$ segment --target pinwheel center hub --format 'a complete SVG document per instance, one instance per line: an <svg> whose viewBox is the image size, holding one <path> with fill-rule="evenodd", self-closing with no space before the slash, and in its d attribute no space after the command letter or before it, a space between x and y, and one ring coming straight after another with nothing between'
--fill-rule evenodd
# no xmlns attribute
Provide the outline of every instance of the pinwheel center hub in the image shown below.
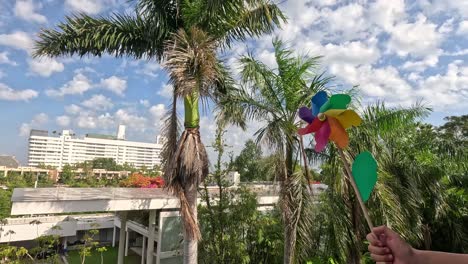
<svg viewBox="0 0 468 264"><path fill-rule="evenodd" d="M318 116L317 116L320 121L325 121L326 117L327 116L323 113L319 113Z"/></svg>

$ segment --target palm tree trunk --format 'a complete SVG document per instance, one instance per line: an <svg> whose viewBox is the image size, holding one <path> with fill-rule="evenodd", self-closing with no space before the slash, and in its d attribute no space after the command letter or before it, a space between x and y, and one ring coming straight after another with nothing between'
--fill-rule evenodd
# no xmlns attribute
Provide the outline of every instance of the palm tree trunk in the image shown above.
<svg viewBox="0 0 468 264"><path fill-rule="evenodd" d="M286 169L284 177L281 182L282 182L282 198L282 215L284 227L284 255L283 264L290 264L294 263L296 243L297 231L297 222L295 218L297 208L295 208L294 202L292 199L289 186L291 185L292 176L293 172L292 147L289 143L286 147L286 156L285 165Z"/></svg>
<svg viewBox="0 0 468 264"><path fill-rule="evenodd" d="M198 238L191 236L184 228L184 264L196 264L198 259ZM186 198L191 210L193 219L198 222L197 207L197 191L198 187L196 182L194 182L189 185L185 191Z"/></svg>

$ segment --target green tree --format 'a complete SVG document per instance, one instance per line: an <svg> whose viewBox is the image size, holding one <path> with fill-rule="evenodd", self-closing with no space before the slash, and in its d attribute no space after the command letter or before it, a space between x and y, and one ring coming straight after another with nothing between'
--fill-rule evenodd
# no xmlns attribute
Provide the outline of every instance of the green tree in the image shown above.
<svg viewBox="0 0 468 264"><path fill-rule="evenodd" d="M96 247L99 243L94 240L94 237L99 234L99 230L95 229L90 229L92 230L87 231L84 236L83 238L84 242L84 244L79 246L79 253L81 260L81 264L84 264L86 260L86 257L90 256L92 252L92 249Z"/></svg>
<svg viewBox="0 0 468 264"><path fill-rule="evenodd" d="M215 165L215 170L205 181L202 198L205 202L206 206L199 205L200 221L203 237L200 248L199 262L208 264L223 263L281 263L282 255L282 239L280 218L276 211L265 213L259 212L256 194L243 187L236 189L228 188L228 183L225 177L231 169L232 164L223 164L222 159L226 146L223 136L225 132L223 125L218 125L215 142L211 145L218 155ZM217 187L217 192L208 192L207 183L215 183Z"/></svg>
<svg viewBox="0 0 468 264"><path fill-rule="evenodd" d="M200 236L197 221L196 209L197 189L198 184L208 173L208 160L205 149L200 139L199 126L199 100L204 99L212 99L216 102L221 94L227 90L231 84L227 69L217 57L219 51L229 46L234 41L271 32L280 22L286 20L277 5L265 0L240 1L236 0L226 1L222 0L210 1L199 0L183 1L157 0L140 0L136 5L135 15L114 15L108 18L80 15L66 18L66 22L59 24L59 30L45 29L41 31L35 49L35 56L91 55L100 56L105 52L118 57L122 56L160 60L165 58L165 68L169 71L170 81L174 85L173 96L173 103L167 127L167 144L164 152L167 186L180 197L185 228L186 258L187 263L194 263L197 258L197 242ZM177 98L184 98L185 130L178 142Z"/></svg>
<svg viewBox="0 0 468 264"><path fill-rule="evenodd" d="M91 161L93 170L94 169L104 169L110 171L116 171L118 168L118 166L116 162L113 158L96 158Z"/></svg>
<svg viewBox="0 0 468 264"><path fill-rule="evenodd" d="M239 155L234 159L233 165L233 169L240 173L241 181L246 182L256 181L267 180L267 176L261 165L263 159L262 154L262 150L253 140L249 139L245 144Z"/></svg>
<svg viewBox="0 0 468 264"><path fill-rule="evenodd" d="M60 181L65 184L69 184L73 182L74 178L74 173L71 166L69 164L65 164L62 169L62 171L60 175Z"/></svg>
<svg viewBox="0 0 468 264"><path fill-rule="evenodd" d="M307 220L303 215L306 211L302 199L308 199L298 187L303 186L297 175L303 172L295 170L298 164L297 154L299 139L297 135L297 111L301 106L309 105L313 95L319 91L325 89L329 79L314 73L318 62L318 57L294 56L293 51L286 48L282 41L276 39L273 41L274 51L277 68L273 69L249 55L242 57L240 61L242 69L241 78L244 85L241 89L233 90L223 103L224 107L223 117L232 122L244 125L245 120L252 120L256 122L261 122L265 125L255 133L257 137L257 143L263 143L276 154L277 160L275 170L281 185L280 203L284 227L284 263L295 263L296 242L299 238L296 230L304 228L299 225L307 224Z"/></svg>

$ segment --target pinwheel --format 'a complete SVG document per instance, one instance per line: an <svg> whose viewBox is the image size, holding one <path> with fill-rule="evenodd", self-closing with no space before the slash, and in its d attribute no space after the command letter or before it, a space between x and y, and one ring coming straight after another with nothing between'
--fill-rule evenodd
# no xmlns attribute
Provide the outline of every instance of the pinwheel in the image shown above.
<svg viewBox="0 0 468 264"><path fill-rule="evenodd" d="M315 133L315 151L320 152L325 148L329 140L333 141L339 148L343 149L347 147L349 143L349 138L346 129L352 126L359 126L362 120L355 111L347 108L351 100L350 96L345 94L339 94L333 95L328 99L326 92L322 91L314 95L311 101L311 108L305 107L301 107L299 110L299 117L308 123L307 127L298 129L298 133L300 136L311 133Z"/></svg>
<svg viewBox="0 0 468 264"><path fill-rule="evenodd" d="M313 96L311 103L311 108L303 107L299 108L299 117L303 120L308 123L306 127L298 129L298 133L300 137L301 148L303 149L302 136L311 133L315 133L315 151L320 152L325 148L329 140L335 143L337 147L345 169L346 174L357 196L360 205L370 229L372 230L373 225L364 202L368 200L377 180L377 164L371 153L366 151L361 153L356 157L351 169L346 157L342 149L346 148L349 143L349 136L345 130L353 126L359 126L362 121L356 112L347 108L351 100L350 95L340 94L332 95L329 99L326 92L322 91ZM305 152L303 150L304 162L306 164Z"/></svg>

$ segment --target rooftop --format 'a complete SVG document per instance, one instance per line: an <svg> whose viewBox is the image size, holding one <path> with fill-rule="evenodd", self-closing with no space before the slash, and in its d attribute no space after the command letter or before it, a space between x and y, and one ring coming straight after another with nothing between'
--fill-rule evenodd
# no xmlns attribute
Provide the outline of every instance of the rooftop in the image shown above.
<svg viewBox="0 0 468 264"><path fill-rule="evenodd" d="M0 166L3 166L9 168L17 168L19 167L19 163L15 158L14 156L0 155Z"/></svg>
<svg viewBox="0 0 468 264"><path fill-rule="evenodd" d="M178 208L179 204L178 199L165 191L161 189L121 188L69 188L58 187L54 188L15 188L11 199L12 203L11 215L46 214L72 213L79 212L109 212L139 210L147 210L171 208Z"/></svg>

